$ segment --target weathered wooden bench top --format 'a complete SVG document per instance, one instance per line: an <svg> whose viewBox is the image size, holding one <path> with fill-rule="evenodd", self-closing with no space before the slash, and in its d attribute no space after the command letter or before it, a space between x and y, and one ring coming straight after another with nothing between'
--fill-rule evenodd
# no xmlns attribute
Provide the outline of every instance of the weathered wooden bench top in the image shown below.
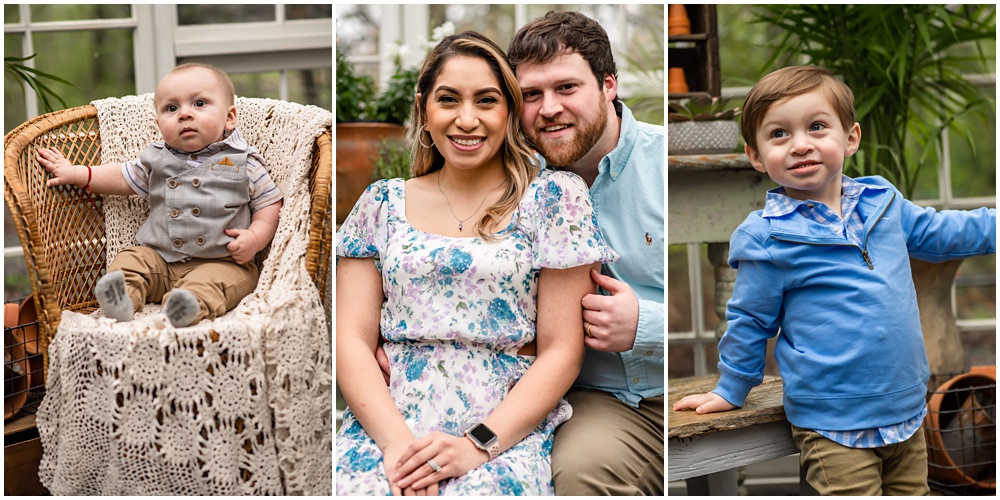
<svg viewBox="0 0 1000 500"><path fill-rule="evenodd" d="M719 375L704 376L674 379L669 380L668 396L666 409L668 413L668 440L689 438L720 431L733 430L760 425L785 419L782 401L782 385L780 377L766 376L762 384L751 391L743 407L730 411L699 415L693 411L672 411L674 403L687 395L708 392L715 388Z"/></svg>

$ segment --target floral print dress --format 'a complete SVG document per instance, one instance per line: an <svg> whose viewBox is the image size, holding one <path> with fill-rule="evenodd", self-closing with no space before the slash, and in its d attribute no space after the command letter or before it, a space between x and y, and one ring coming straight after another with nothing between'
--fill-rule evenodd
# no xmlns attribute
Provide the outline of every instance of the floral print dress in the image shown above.
<svg viewBox="0 0 1000 500"><path fill-rule="evenodd" d="M386 300L381 309L380 328L390 366L390 393L416 439L436 430L460 437L469 429L485 420L534 361L534 357L518 355L516 351L535 339L537 286L540 268L566 268L618 259L598 229L586 184L575 174L544 169L531 183L509 224L492 243L477 237L455 238L426 233L411 227L406 220L404 180L378 180L366 190L338 232L338 257L372 257L381 273ZM441 495L523 494L528 495L552 494L550 460L553 432L573 411L563 399L529 436L494 459L460 477L439 482ZM348 408L336 440L336 486L338 495L390 495L391 491L382 466L382 453Z"/></svg>

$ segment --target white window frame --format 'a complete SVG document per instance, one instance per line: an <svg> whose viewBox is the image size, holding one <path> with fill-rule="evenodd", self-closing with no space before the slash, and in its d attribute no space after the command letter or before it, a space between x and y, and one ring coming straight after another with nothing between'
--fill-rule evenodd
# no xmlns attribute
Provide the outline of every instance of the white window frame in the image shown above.
<svg viewBox="0 0 1000 500"><path fill-rule="evenodd" d="M279 99L287 101L289 92L288 71L317 68L332 68L333 19L287 20L284 14L284 4L274 4L276 20L264 22L177 26L177 4L133 4L128 18L69 21L32 22L30 4L18 5L19 18L17 23L4 23L4 34L22 35L22 54L34 54L33 33L132 28L136 94L153 92L157 83L178 64L194 60L213 64L225 71L233 73L280 71ZM24 96L28 119L40 115L36 94L30 87L26 87ZM4 259L23 256L23 250L19 247L4 247ZM24 65L34 68L34 60L28 60Z"/></svg>

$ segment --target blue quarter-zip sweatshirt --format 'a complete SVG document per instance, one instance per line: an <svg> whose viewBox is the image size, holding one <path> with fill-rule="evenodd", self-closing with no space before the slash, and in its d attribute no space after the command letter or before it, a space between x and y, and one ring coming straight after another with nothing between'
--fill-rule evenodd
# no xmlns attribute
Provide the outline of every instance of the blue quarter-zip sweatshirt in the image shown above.
<svg viewBox="0 0 1000 500"><path fill-rule="evenodd" d="M742 406L750 390L763 380L766 341L778 334L775 355L783 381L785 414L791 423L801 428L843 430L875 428L898 423L919 413L924 405L929 371L909 261L910 257L932 262L996 253L996 209L960 211L921 208L909 201L885 179L876 176L855 179L866 186L857 206L865 222L861 246L852 244L828 226L809 220L796 212L774 217L762 217L762 211L753 212L731 236L729 265L738 270L734 294L727 306L728 330L719 343L721 377L714 392L736 406Z"/></svg>

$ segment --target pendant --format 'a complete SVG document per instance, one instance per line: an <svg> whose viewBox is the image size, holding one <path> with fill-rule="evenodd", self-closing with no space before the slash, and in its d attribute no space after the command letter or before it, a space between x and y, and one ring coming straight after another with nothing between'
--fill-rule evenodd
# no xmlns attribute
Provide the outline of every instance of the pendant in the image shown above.
<svg viewBox="0 0 1000 500"><path fill-rule="evenodd" d="M464 228L464 226L463 222L459 222L458 228L459 232L462 232Z"/></svg>

